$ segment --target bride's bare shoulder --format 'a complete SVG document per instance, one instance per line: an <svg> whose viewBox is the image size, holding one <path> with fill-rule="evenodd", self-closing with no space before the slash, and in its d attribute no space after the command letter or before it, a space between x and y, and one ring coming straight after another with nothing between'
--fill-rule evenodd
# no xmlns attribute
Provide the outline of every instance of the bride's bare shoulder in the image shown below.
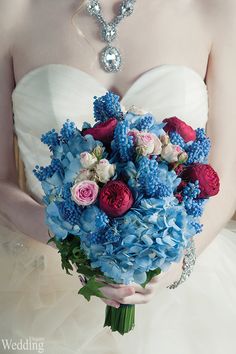
<svg viewBox="0 0 236 354"><path fill-rule="evenodd" d="M9 41L11 35L13 35L15 29L20 25L18 24L22 22L22 18L24 14L25 9L27 8L28 4L29 1L25 0L14 0L14 5L12 1L6 0L0 0L0 35L1 45L3 41Z"/></svg>
<svg viewBox="0 0 236 354"><path fill-rule="evenodd" d="M234 0L201 0L200 2L203 10L207 17L210 23L215 31L224 29L224 31L231 30L231 26L235 28L236 20L235 22L236 14L236 1Z"/></svg>
<svg viewBox="0 0 236 354"><path fill-rule="evenodd" d="M9 24L9 26L12 26L14 24L9 22L11 21L11 20L16 18L20 15L22 11L27 5L28 1L26 0L14 0L14 5L12 1L6 0L0 0L0 24L3 23L5 24L3 25Z"/></svg>

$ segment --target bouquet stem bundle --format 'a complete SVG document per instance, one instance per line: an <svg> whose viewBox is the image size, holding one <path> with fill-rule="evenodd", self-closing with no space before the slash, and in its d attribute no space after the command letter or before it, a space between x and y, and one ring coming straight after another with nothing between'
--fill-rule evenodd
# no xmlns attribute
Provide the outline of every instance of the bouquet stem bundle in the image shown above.
<svg viewBox="0 0 236 354"><path fill-rule="evenodd" d="M133 329L135 325L135 305L123 304L121 304L119 308L115 308L113 307L108 305L106 306L105 317L104 327L108 326L109 327L110 327L112 331L116 331L123 335L127 333Z"/></svg>

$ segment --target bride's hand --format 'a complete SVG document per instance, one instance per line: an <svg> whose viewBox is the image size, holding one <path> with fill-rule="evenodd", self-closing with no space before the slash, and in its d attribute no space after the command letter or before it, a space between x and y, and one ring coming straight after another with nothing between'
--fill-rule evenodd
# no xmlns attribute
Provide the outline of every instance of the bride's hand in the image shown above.
<svg viewBox="0 0 236 354"><path fill-rule="evenodd" d="M109 284L104 282L102 278L98 278L96 279L105 284L100 290L108 299L100 299L104 302L109 305L117 308L122 304L143 304L147 303L152 300L155 295L160 288L166 287L174 281L179 279L182 271L182 260L178 263L173 263L167 271L160 274L152 278L152 280L147 284L145 288L138 284L132 283L128 285L116 284Z"/></svg>

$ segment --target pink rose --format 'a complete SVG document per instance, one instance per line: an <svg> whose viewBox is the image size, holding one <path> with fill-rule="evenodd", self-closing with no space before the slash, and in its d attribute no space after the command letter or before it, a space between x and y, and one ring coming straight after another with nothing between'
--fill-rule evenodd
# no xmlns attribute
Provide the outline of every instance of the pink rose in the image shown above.
<svg viewBox="0 0 236 354"><path fill-rule="evenodd" d="M96 199L98 194L99 188L96 182L88 180L85 180L75 184L71 189L71 191L72 199L79 205L83 206L87 206L93 203Z"/></svg>
<svg viewBox="0 0 236 354"><path fill-rule="evenodd" d="M134 140L134 143L136 147L136 151L142 155L145 156L150 154L154 154L157 155L161 153L161 149L162 145L161 142L158 137L154 134L146 132L144 132L133 129L129 133L129 135L133 136Z"/></svg>
<svg viewBox="0 0 236 354"><path fill-rule="evenodd" d="M137 151L141 153L141 155L145 156L152 153L154 150L154 138L153 134L144 132L141 132L136 135L136 143L135 143Z"/></svg>

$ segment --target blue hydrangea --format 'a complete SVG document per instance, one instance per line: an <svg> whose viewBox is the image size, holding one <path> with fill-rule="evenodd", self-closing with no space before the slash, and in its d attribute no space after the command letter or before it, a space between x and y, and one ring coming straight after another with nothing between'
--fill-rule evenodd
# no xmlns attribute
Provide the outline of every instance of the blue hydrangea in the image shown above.
<svg viewBox="0 0 236 354"><path fill-rule="evenodd" d="M150 113L140 114L140 115L135 113L131 111L128 111L124 116L124 121L128 122L130 130L131 129L144 130L157 135L158 136L166 134L163 128L165 125L165 123L157 123L154 116Z"/></svg>
<svg viewBox="0 0 236 354"><path fill-rule="evenodd" d="M171 197L172 198L160 199L151 198L142 200L139 207L131 210L122 217L116 219L116 232L111 232L112 228L108 229L109 237L107 240L98 236L86 237L82 237L82 247L91 261L92 268L98 267L103 271L106 276L111 277L117 282L127 284L133 281L139 283L146 281L146 272L159 268L163 270L167 269L172 262L178 262L182 256L183 252L187 245L190 238L196 233L194 224L192 223L193 219L188 216L183 205L178 204L177 198ZM112 243L108 242L110 237Z"/></svg>
<svg viewBox="0 0 236 354"><path fill-rule="evenodd" d="M52 201L46 208L46 219L45 221L49 228L53 233L55 236L57 240L63 240L70 234L78 235L80 231L80 226L79 228L78 224L73 225L69 222L66 219L60 203L59 203Z"/></svg>

